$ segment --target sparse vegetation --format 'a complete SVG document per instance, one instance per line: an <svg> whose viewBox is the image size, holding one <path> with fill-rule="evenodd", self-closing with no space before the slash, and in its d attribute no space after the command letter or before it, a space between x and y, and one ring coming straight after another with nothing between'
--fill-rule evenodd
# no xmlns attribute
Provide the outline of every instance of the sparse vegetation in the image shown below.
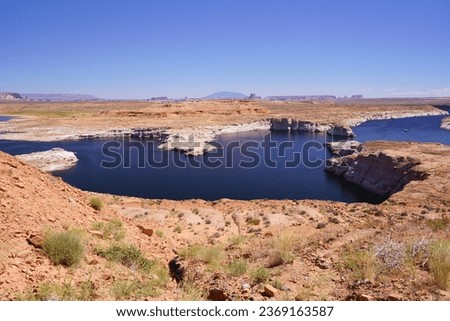
<svg viewBox="0 0 450 321"><path fill-rule="evenodd" d="M155 235L159 237L160 238L162 238L164 235L163 231L159 230L156 230L155 233Z"/></svg>
<svg viewBox="0 0 450 321"><path fill-rule="evenodd" d="M430 256L429 263L430 271L436 284L439 288L443 290L447 290L449 282L450 270L450 240L440 240L433 242L430 246Z"/></svg>
<svg viewBox="0 0 450 321"><path fill-rule="evenodd" d="M182 291L183 289L183 294L181 298L181 300L186 301L200 301L205 299L205 294L197 285L194 280L190 279L188 279L183 282Z"/></svg>
<svg viewBox="0 0 450 321"><path fill-rule="evenodd" d="M237 246L241 244L245 241L245 237L240 235L236 235L231 237L230 237L229 241L231 246Z"/></svg>
<svg viewBox="0 0 450 321"><path fill-rule="evenodd" d="M376 252L375 256L382 262L384 267L389 270L400 267L404 264L406 257L406 247L403 243L394 241L390 239L388 239L376 247Z"/></svg>
<svg viewBox="0 0 450 321"><path fill-rule="evenodd" d="M124 226L123 228L123 223L119 220L117 219L113 219L107 222L97 222L92 225L92 229L102 232L105 239L109 239L111 238L116 241L120 241L121 240L125 237L126 233Z"/></svg>
<svg viewBox="0 0 450 321"><path fill-rule="evenodd" d="M262 267L258 267L251 271L251 278L254 283L262 283L266 282L269 279L270 275L270 271L266 268Z"/></svg>
<svg viewBox="0 0 450 321"><path fill-rule="evenodd" d="M217 267L221 261L223 257L223 249L220 245L208 247L203 246L196 244L197 245L192 245L182 250L178 253L181 258L194 260L196 259L201 261L207 264L211 267Z"/></svg>
<svg viewBox="0 0 450 321"><path fill-rule="evenodd" d="M79 263L83 256L84 251L84 247L82 241L81 233L76 230L69 230L61 232L55 232L51 231L46 233L43 240L43 249L45 253L52 262L57 265L62 265L68 267Z"/></svg>
<svg viewBox="0 0 450 321"><path fill-rule="evenodd" d="M259 218L255 217L248 217L247 216L246 221L249 225L259 225L261 221Z"/></svg>
<svg viewBox="0 0 450 321"><path fill-rule="evenodd" d="M144 297L154 297L158 295L161 291L160 287L159 287L151 281L144 281L134 280L130 281L124 280L114 282L111 291L115 299L119 300L122 299L140 299Z"/></svg>
<svg viewBox="0 0 450 321"><path fill-rule="evenodd" d="M374 254L367 250L360 250L348 249L342 254L341 261L341 266L345 269L351 271L352 277L356 280L374 280L378 268L376 258Z"/></svg>
<svg viewBox="0 0 450 321"><path fill-rule="evenodd" d="M180 233L182 232L182 230L181 226L178 225L174 227L173 232Z"/></svg>
<svg viewBox="0 0 450 321"><path fill-rule="evenodd" d="M228 271L230 275L237 277L242 275L246 273L248 266L247 262L245 260L241 259L236 259L238 260L233 260L228 266Z"/></svg>
<svg viewBox="0 0 450 321"><path fill-rule="evenodd" d="M427 220L427 224L434 232L444 230L449 227L450 227L450 218L446 217L442 217L442 218L431 220Z"/></svg>
<svg viewBox="0 0 450 321"><path fill-rule="evenodd" d="M137 247L133 245L118 244L114 244L109 247L105 249L96 249L96 254L105 258L110 261L118 262L128 267L133 269L137 269L141 270L145 272L151 272L153 269L156 263L147 259Z"/></svg>
<svg viewBox="0 0 450 321"><path fill-rule="evenodd" d="M103 207L103 203L100 198L96 197L92 197L90 200L90 206L96 210L101 210Z"/></svg>
<svg viewBox="0 0 450 321"><path fill-rule="evenodd" d="M19 296L17 300L26 301L88 301L93 299L94 292L93 283L90 281L86 281L77 286L72 285L71 282L65 282L61 284L51 282L47 282L43 283L34 291L30 291L24 295Z"/></svg>
<svg viewBox="0 0 450 321"><path fill-rule="evenodd" d="M273 286L277 289L282 290L283 288L283 284L281 280L279 279L275 279L272 283Z"/></svg>
<svg viewBox="0 0 450 321"><path fill-rule="evenodd" d="M272 240L271 244L272 250L272 256L270 260L271 265L274 266L283 264L290 263L294 260L294 252L293 254L294 247L297 237L293 232L287 231L283 232Z"/></svg>

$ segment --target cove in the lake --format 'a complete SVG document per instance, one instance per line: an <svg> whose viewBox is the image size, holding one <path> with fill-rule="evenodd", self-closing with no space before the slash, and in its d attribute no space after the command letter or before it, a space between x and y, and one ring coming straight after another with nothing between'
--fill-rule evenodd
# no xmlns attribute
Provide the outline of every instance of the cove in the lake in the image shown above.
<svg viewBox="0 0 450 321"><path fill-rule="evenodd" d="M14 118L15 117L9 116L1 116L0 114L0 122L8 121Z"/></svg>
<svg viewBox="0 0 450 321"><path fill-rule="evenodd" d="M258 131L223 135L216 139L221 147L215 154L196 157L188 157L176 151L163 151L157 148L159 141L126 139L117 141L118 151L127 166L120 165L112 169L99 166L104 161L112 162L114 154L108 153L103 147L108 140L95 139L91 140L52 142L34 142L0 141L0 150L14 155L46 150L57 147L76 152L80 162L70 170L54 173L70 184L84 190L122 195L150 198L182 199L199 198L207 200L216 200L221 198L242 199L318 199L348 202L363 202L378 203L386 199L356 187L328 174L323 171L324 160L331 156L328 151L320 146L330 137L323 133L283 132ZM450 143L450 132L439 128L441 116L431 116L367 122L353 129L361 142L378 139ZM168 165L162 168L147 165L143 169L138 166L144 159L147 164L149 159L156 161L167 160ZM267 133L275 147L269 151L259 144L267 138ZM285 165L301 153L301 164L291 167ZM206 160L222 160L222 164L213 168L204 164ZM199 169L189 165L193 160L200 164ZM250 169L238 165L243 163L251 163ZM307 154L303 148L313 142ZM231 144L238 145L238 148L226 148ZM319 162L311 166L310 160ZM247 150L243 152L242 146L248 146ZM185 169L179 166L184 163Z"/></svg>

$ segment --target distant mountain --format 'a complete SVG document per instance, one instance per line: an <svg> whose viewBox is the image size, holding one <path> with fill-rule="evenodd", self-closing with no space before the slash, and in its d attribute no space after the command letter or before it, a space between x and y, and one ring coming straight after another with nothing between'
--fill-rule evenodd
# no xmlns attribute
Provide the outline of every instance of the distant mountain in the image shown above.
<svg viewBox="0 0 450 321"><path fill-rule="evenodd" d="M31 100L52 101L70 101L91 100L98 100L101 99L97 97L92 95L78 94L37 94L25 93L21 93L21 97Z"/></svg>
<svg viewBox="0 0 450 321"><path fill-rule="evenodd" d="M239 93L235 92L221 91L222 92L217 92L213 94L212 94L202 98L205 99L243 99L248 98L248 95L246 95Z"/></svg>
<svg viewBox="0 0 450 321"><path fill-rule="evenodd" d="M23 99L19 93L9 92L0 92L0 100L10 101L13 100L21 100Z"/></svg>

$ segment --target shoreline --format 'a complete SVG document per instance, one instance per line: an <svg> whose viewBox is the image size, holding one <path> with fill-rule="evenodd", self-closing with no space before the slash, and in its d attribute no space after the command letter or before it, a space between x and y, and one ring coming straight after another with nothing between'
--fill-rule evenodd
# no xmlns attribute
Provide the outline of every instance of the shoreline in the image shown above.
<svg viewBox="0 0 450 321"><path fill-rule="evenodd" d="M331 135L336 135L346 137L353 137L352 127L358 126L367 121L406 118L412 117L449 115L449 112L435 107L434 110L406 112L375 112L371 115L351 118L343 122L325 123L315 122L287 117L274 117L266 118L250 122L222 125L208 125L191 128L187 127L179 129L168 127L133 127L129 128L111 127L100 129L87 130L79 129L81 132L69 134L64 131L68 129L66 126L56 126L52 128L35 129L27 132L16 130L22 121L37 118L28 116L14 116L14 118L0 123L0 137L2 140L43 141L50 142L54 141L77 140L100 138L134 137L139 138L160 138L164 140L176 134L183 136L194 134L197 142L208 143L219 135L232 133L247 132L262 130L301 131L310 132L327 132ZM450 130L450 116L442 120L441 128ZM2 115L10 117L6 113Z"/></svg>

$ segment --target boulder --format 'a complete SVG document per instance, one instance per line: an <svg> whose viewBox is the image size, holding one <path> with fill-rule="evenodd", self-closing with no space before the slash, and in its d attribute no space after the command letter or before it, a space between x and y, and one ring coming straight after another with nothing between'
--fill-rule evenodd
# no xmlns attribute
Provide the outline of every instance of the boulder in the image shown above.
<svg viewBox="0 0 450 321"><path fill-rule="evenodd" d="M227 301L229 298L227 294L226 294L224 290L217 288L210 289L207 299L213 301Z"/></svg>
<svg viewBox="0 0 450 321"><path fill-rule="evenodd" d="M36 248L42 248L43 243L43 239L42 235L38 234L30 234L27 239L27 243L31 245Z"/></svg>
<svg viewBox="0 0 450 321"><path fill-rule="evenodd" d="M145 227L142 225L138 225L138 227L142 233L150 237L153 235L153 229Z"/></svg>
<svg viewBox="0 0 450 321"><path fill-rule="evenodd" d="M268 297L274 297L278 292L278 290L274 287L268 284L267 283L264 287L263 295L267 296Z"/></svg>

